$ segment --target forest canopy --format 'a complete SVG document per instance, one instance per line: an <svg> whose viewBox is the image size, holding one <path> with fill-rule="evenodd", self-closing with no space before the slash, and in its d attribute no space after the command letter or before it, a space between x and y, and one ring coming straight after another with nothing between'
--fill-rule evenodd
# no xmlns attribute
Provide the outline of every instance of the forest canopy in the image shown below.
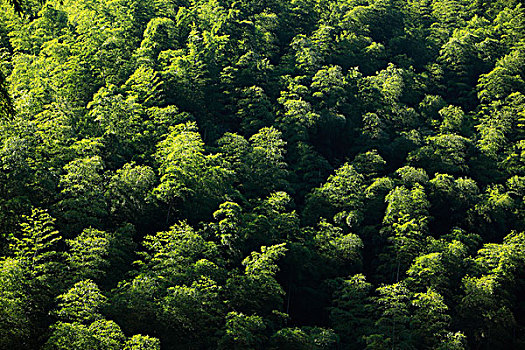
<svg viewBox="0 0 525 350"><path fill-rule="evenodd" d="M0 349L45 350L275 349L336 350L432 349L437 350L525 349L525 7L516 0L0 0Z"/></svg>

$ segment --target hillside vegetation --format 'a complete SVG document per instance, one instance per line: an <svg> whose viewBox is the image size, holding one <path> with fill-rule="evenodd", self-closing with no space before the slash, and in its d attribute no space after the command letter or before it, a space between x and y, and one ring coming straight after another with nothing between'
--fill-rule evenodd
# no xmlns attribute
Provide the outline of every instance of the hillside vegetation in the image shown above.
<svg viewBox="0 0 525 350"><path fill-rule="evenodd" d="M86 350L231 349L505 350L525 348L525 7L515 0L0 0L0 349Z"/></svg>

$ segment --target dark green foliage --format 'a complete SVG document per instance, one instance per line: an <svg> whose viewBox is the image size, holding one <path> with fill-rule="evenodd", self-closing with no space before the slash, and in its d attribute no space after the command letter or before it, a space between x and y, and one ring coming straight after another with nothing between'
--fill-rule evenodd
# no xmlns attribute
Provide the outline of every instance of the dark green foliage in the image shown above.
<svg viewBox="0 0 525 350"><path fill-rule="evenodd" d="M500 350L525 348L525 10L519 0L13 0L0 0L0 349L152 350L169 349L367 349Z"/></svg>

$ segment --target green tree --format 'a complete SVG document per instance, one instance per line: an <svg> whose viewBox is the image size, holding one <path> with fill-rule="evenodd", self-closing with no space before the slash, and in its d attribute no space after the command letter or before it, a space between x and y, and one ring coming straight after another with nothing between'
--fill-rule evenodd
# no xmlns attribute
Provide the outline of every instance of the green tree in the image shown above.
<svg viewBox="0 0 525 350"><path fill-rule="evenodd" d="M21 262L33 278L41 276L45 278L45 276L53 273L59 258L59 253L55 250L61 237L54 227L55 219L50 216L45 210L39 209L33 209L31 215L24 217L25 221L21 225L21 230L19 234L15 234L10 237L10 242L9 247L15 258Z"/></svg>
<svg viewBox="0 0 525 350"><path fill-rule="evenodd" d="M105 195L110 201L110 213L116 222L130 222L137 225L144 221L143 216L154 215L151 209L155 207L152 202L151 193L156 183L157 178L154 171L151 167L144 165L137 165L134 163L126 163L120 170L119 168L109 181Z"/></svg>
<svg viewBox="0 0 525 350"><path fill-rule="evenodd" d="M156 156L159 163L160 183L154 190L157 196L169 205L167 221L170 222L170 209L185 209L184 213L198 218L209 213L230 189L231 172L222 166L220 155L204 155L204 144L199 134L195 123L189 123L177 125L158 146Z"/></svg>
<svg viewBox="0 0 525 350"><path fill-rule="evenodd" d="M363 337L372 325L372 320L369 316L371 307L370 296L372 289L372 284L366 281L365 275L357 274L345 279L335 280L338 285L337 290L334 292L332 301L333 305L330 309L330 319L333 328L341 338L342 344L350 349L358 349L364 347L364 342Z"/></svg>
<svg viewBox="0 0 525 350"><path fill-rule="evenodd" d="M60 224L68 234L79 232L84 228L89 226L98 227L102 227L102 220L106 218L107 214L107 204L104 197L104 192L105 180L102 173L104 169L104 164L102 160L99 156L93 156L91 157L79 158L72 161L64 166L64 174L60 177L61 199L56 208L60 215Z"/></svg>
<svg viewBox="0 0 525 350"><path fill-rule="evenodd" d="M106 272L109 266L110 242L111 238L108 233L90 228L84 230L75 239L65 240L69 247L69 251L66 258L70 268L75 272L73 272L80 280L89 279L100 280Z"/></svg>
<svg viewBox="0 0 525 350"><path fill-rule="evenodd" d="M86 324L102 318L101 310L107 299L101 292L98 286L92 280L84 280L74 284L72 288L65 293L58 296L58 307L55 314L62 320L69 322L78 322Z"/></svg>
<svg viewBox="0 0 525 350"><path fill-rule="evenodd" d="M9 258L5 258L0 261L0 346L7 348L25 348L29 349L33 345L32 334L34 326L30 317L28 307L31 303L30 297L25 289L27 283L23 264L18 260Z"/></svg>
<svg viewBox="0 0 525 350"><path fill-rule="evenodd" d="M307 199L306 207L304 211L305 219L306 223L312 223L317 222L320 217L329 218L333 218L337 213L339 221L345 220L350 227L359 223L362 213L359 211L363 204L364 180L363 176L355 170L353 166L347 163L338 169L336 169L334 174L329 177L325 184L313 190Z"/></svg>
<svg viewBox="0 0 525 350"><path fill-rule="evenodd" d="M249 316L236 312L230 312L227 316L225 331L224 335L219 342L219 349L262 349L268 341L267 331L266 330L267 327L262 317L255 315Z"/></svg>
<svg viewBox="0 0 525 350"><path fill-rule="evenodd" d="M243 261L245 268L244 274L235 274L228 279L225 286L226 290L227 299L232 308L247 315L256 313L263 317L271 315L274 310L279 310L282 308L284 291L275 278L275 274L280 271L276 261L283 256L287 250L284 243L270 247L262 246L260 252L252 252L250 256L246 257Z"/></svg>
<svg viewBox="0 0 525 350"><path fill-rule="evenodd" d="M272 127L260 129L258 133L249 138L252 150L248 156L247 164L251 172L247 173L248 181L246 190L252 193L266 194L275 190L285 190L288 185L286 178L288 172L284 157L285 155L285 147L286 143L282 138L281 132Z"/></svg>
<svg viewBox="0 0 525 350"><path fill-rule="evenodd" d="M156 338L151 337L142 335L138 334L140 335L135 335L126 341L124 349L127 350L160 350L160 341Z"/></svg>
<svg viewBox="0 0 525 350"><path fill-rule="evenodd" d="M379 296L376 301L379 313L379 317L375 323L375 327L373 332L377 332L366 337L367 349L385 349L389 348L396 349L415 349L415 340L409 327L411 318L409 309L410 295L409 291L403 282L383 286L378 288Z"/></svg>

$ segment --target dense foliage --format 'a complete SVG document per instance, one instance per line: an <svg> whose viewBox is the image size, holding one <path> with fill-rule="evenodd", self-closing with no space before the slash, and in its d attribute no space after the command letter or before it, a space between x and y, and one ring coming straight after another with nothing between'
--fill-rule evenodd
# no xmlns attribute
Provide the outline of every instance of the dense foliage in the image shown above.
<svg viewBox="0 0 525 350"><path fill-rule="evenodd" d="M0 2L0 349L143 349L525 349L525 8L515 0L13 0Z"/></svg>

